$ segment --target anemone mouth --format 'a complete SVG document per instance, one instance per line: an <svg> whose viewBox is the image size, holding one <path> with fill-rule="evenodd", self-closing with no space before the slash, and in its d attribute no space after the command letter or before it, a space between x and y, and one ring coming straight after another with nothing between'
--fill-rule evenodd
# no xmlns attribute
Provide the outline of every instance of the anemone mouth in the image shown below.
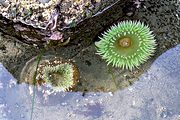
<svg viewBox="0 0 180 120"><path fill-rule="evenodd" d="M131 46L132 42L131 38L127 37L125 37L120 39L119 40L119 47L123 48L127 48Z"/></svg>
<svg viewBox="0 0 180 120"><path fill-rule="evenodd" d="M155 52L155 48L156 44L155 41L154 36L150 30L149 27L138 21L125 21L118 23L119 24L111 27L108 31L104 33L99 42L96 43L98 54L100 54L104 60L105 59L108 63L109 64L111 64L116 67L120 67L124 69L129 69L131 70L136 67L143 63Z"/></svg>
<svg viewBox="0 0 180 120"><path fill-rule="evenodd" d="M113 47L112 45L110 49L111 49L115 52L122 56L127 57L132 55L136 53L136 52L139 48L140 44L140 42L137 36L132 34L129 34L125 36L121 36L120 38L116 38L114 41Z"/></svg>
<svg viewBox="0 0 180 120"><path fill-rule="evenodd" d="M26 65L23 69L21 73L20 80L25 82L29 84L33 84L34 78L35 73L37 73L35 80L38 86L44 85L45 86L50 86L53 90L57 92L62 91L70 91L74 90L77 85L77 84L79 81L79 76L80 78L78 67L71 61L73 60L64 60L66 59L59 58L52 56L43 56L38 66L37 71L36 70L37 61L37 57L32 58L30 61L28 61Z"/></svg>

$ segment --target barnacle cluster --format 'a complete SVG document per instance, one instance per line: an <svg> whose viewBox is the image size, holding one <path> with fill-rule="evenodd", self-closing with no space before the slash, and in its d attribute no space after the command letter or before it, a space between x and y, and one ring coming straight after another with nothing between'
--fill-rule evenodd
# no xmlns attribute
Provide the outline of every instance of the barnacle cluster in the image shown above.
<svg viewBox="0 0 180 120"><path fill-rule="evenodd" d="M40 62L37 69L36 68L37 63L36 58L31 59L23 69L21 73L21 78L20 78L22 82L27 82L25 83L33 84L34 82L34 75L36 84L37 85L42 86L40 85L49 86L54 90L52 91L70 91L74 89L77 84L79 80L79 71L76 65L70 60L66 60L59 58L55 58L47 56L44 56ZM36 73L38 74L35 74Z"/></svg>
<svg viewBox="0 0 180 120"><path fill-rule="evenodd" d="M62 26L60 27L68 26L72 26L76 25L76 23L84 19L93 15L99 11L106 7L113 2L115 1L113 0L86 0L5 0L4 2L0 2L0 14L1 14L6 17L15 21L20 21L27 24L34 26L34 27L45 28L52 15L55 10L55 6L58 5L60 6L59 22L58 25Z"/></svg>
<svg viewBox="0 0 180 120"><path fill-rule="evenodd" d="M51 13L54 11L54 7L57 3L56 0L49 0L49 2L47 3L42 3L38 0L6 0L6 1L0 4L0 7L2 15L6 17L15 21L20 21L25 23L28 24L32 25L36 27L45 27L46 23L50 17Z"/></svg>
<svg viewBox="0 0 180 120"><path fill-rule="evenodd" d="M145 62L155 51L156 44L155 41L154 36L150 30L148 26L144 25L145 24L139 21L123 21L115 25L114 25L108 30L104 33L102 37L100 37L100 41L96 42L97 49L98 53L102 56L102 58L106 60L108 64L112 64L113 66L122 68L123 69L129 69L131 70L136 67Z"/></svg>
<svg viewBox="0 0 180 120"><path fill-rule="evenodd" d="M61 24L63 26L70 25L77 22L98 11L92 11L96 8L103 8L101 7L97 7L105 3L98 4L102 1L100 0L96 0L92 2L91 0L4 0L6 1L0 3L0 13L4 16L15 21L21 21L27 24L29 24L35 27L37 27L44 28L48 22L52 14L55 10L55 6L58 5L60 6L60 20L59 24Z"/></svg>

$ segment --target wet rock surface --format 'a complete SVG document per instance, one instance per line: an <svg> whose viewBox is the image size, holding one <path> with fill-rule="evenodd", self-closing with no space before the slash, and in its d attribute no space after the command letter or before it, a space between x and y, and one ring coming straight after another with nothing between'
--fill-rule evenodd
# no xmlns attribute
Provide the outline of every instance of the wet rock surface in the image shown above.
<svg viewBox="0 0 180 120"><path fill-rule="evenodd" d="M180 9L179 5L180 3L178 0L168 1L160 1L162 0L157 1L153 1L147 0L149 1L142 3L144 4L142 8L140 9L138 9L139 14L137 14L138 18L148 24L149 24L152 29L152 31L156 34L156 38L158 42L158 46L156 54L161 54L161 51L166 51L167 49L168 48L176 45L180 43L180 33L179 35L180 29Z"/></svg>
<svg viewBox="0 0 180 120"><path fill-rule="evenodd" d="M117 91L113 93L111 92L107 93L99 92L89 92L83 95L83 92L65 92L51 93L51 91L47 89L35 89L35 94L33 114L33 118L36 120L47 119L60 120L58 119L65 120L70 119L77 120L81 119L86 120L92 120L96 119L99 120L103 119L114 120L124 119L128 120L132 120L136 119L141 120L180 120L180 109L179 111L180 103L179 101L180 97L180 82L179 84L180 76L180 44L161 55L158 59L153 62L152 66L148 69L146 73L142 74L137 82L131 86L122 90ZM0 119L7 120L28 120L31 115L32 108L31 108L33 92L33 87L25 84L16 84L16 80L11 76L1 63L0 68Z"/></svg>

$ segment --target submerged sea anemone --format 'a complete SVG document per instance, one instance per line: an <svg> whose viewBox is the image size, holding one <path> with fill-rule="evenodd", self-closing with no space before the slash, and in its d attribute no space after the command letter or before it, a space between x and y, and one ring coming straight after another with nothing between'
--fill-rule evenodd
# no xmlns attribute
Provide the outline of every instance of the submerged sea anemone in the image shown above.
<svg viewBox="0 0 180 120"><path fill-rule="evenodd" d="M38 69L37 72L38 73L36 79L40 81L44 81L46 83L50 84L56 92L57 91L68 91L74 88L74 87L77 83L79 78L79 72L76 66L70 61L64 61L59 59L55 59L55 60L46 61L40 64Z"/></svg>
<svg viewBox="0 0 180 120"><path fill-rule="evenodd" d="M100 41L96 42L95 44L97 47L98 54L102 56L102 58L106 60L108 64L112 64L113 66L122 68L123 69L128 69L132 70L133 68L137 67L142 63L143 63L155 52L155 48L156 44L155 41L154 36L150 30L149 27L138 21L125 21L118 23L119 24L111 27L108 31L104 33L102 37L100 37Z"/></svg>
<svg viewBox="0 0 180 120"><path fill-rule="evenodd" d="M37 57L32 58L31 60L27 62L21 73L20 79L20 83L23 82L25 82L29 84L33 84L34 82L34 76L36 72L37 72L35 80L36 84L37 85L41 85L49 87L50 86L53 90L54 91L68 91L73 90L76 86L79 80L79 71L76 65L70 60L66 60L52 56L43 56L38 66L37 71L36 69L37 61Z"/></svg>

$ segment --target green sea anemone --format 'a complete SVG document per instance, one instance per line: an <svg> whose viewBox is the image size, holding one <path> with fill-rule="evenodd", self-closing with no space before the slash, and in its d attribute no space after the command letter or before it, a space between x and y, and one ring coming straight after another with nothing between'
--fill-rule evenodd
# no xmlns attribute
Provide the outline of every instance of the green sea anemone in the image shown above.
<svg viewBox="0 0 180 120"><path fill-rule="evenodd" d="M44 81L44 83L50 84L53 88L54 91L68 91L73 89L77 83L79 78L79 72L75 64L70 61L65 61L58 59L54 59L56 60L52 60L46 61L40 64L38 69L37 72L38 73L36 78L37 78L38 81Z"/></svg>
<svg viewBox="0 0 180 120"><path fill-rule="evenodd" d="M106 60L107 64L111 64L116 67L119 67L123 69L129 69L131 70L136 67L145 62L155 51L156 44L155 41L154 36L150 30L149 27L138 21L123 21L113 26L106 32L100 37L100 41L96 42L95 44L97 47L98 54L102 56L102 58Z"/></svg>
<svg viewBox="0 0 180 120"><path fill-rule="evenodd" d="M37 56L28 61L24 67L21 72L20 79L19 83L25 82L26 83L34 85L34 83L35 81L36 83L35 85L40 86L50 87L52 90L57 92L62 91L69 91L74 90L77 85L77 84L79 81L79 77L80 77L78 68L77 67L72 60L66 60L56 56L48 55L50 56L42 56L42 59L41 59L37 69L36 71L37 61ZM36 75L36 77L34 80L34 76Z"/></svg>

